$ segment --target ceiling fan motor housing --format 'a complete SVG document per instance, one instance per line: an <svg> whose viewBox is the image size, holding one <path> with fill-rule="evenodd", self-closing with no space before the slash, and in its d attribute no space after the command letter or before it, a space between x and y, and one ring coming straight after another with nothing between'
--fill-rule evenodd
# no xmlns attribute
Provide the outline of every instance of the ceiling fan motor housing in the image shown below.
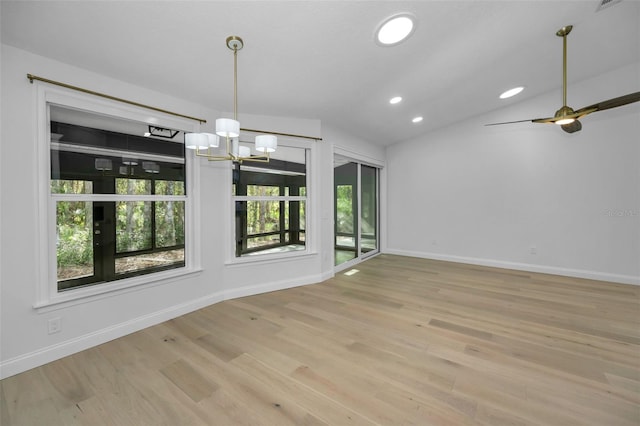
<svg viewBox="0 0 640 426"><path fill-rule="evenodd" d="M560 109L556 111L554 117L556 118L560 118L568 116L575 114L575 111L570 107L565 105L560 108Z"/></svg>

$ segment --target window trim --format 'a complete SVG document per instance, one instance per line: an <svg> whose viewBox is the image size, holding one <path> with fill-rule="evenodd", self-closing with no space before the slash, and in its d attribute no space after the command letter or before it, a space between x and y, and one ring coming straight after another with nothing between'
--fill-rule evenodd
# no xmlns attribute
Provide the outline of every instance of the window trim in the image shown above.
<svg viewBox="0 0 640 426"><path fill-rule="evenodd" d="M319 155L317 147L317 141L311 141L289 138L279 138L278 142L280 146L305 149L306 155L305 159L306 169L305 173L306 179L306 196L280 196L272 197L238 196L233 195L232 187L233 183L232 175L233 165L229 163L225 177L225 184L228 196L226 198L227 205L225 210L227 213L225 238L227 242L225 266L230 267L239 265L273 263L283 261L295 261L305 257L318 255L318 238L316 238L316 221L319 192L315 190L318 186L315 170L319 170ZM235 214L235 201L258 201L266 199L274 201L286 198L291 201L305 201L305 249L279 253L268 253L256 255L236 257Z"/></svg>
<svg viewBox="0 0 640 426"><path fill-rule="evenodd" d="M56 240L56 199L50 192L51 179L50 172L50 124L49 105L53 104L68 108L80 109L99 114L192 132L200 131L200 123L194 121L124 104L110 100L97 98L88 94L74 92L39 82L33 82L36 86L35 96L36 114L36 131L34 145L37 158L37 171L36 175L38 215L36 243L39 248L34 259L37 266L37 278L34 309L46 311L60 307L65 307L133 290L143 286L152 286L173 282L176 278L194 274L202 270L200 254L200 215L199 211L200 165L189 156L185 157L186 171L185 228L185 267L157 272L89 286L58 291L55 244ZM110 197L103 193L99 198L123 198L122 194Z"/></svg>

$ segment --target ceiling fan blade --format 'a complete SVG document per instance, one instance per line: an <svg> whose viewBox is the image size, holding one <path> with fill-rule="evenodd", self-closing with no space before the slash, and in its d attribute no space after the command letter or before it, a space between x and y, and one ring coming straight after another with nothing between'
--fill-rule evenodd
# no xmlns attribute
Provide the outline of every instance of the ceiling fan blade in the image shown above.
<svg viewBox="0 0 640 426"><path fill-rule="evenodd" d="M554 117L549 117L547 118L542 118L531 120L532 122L537 123L552 123L558 120L560 118Z"/></svg>
<svg viewBox="0 0 640 426"><path fill-rule="evenodd" d="M581 130L582 126L579 120L576 119L574 122L567 124L561 125L562 130L563 130L568 133L573 133Z"/></svg>
<svg viewBox="0 0 640 426"><path fill-rule="evenodd" d="M502 122L485 124L485 126L493 126L498 125L511 124L525 122L535 122L535 120L543 120L541 119L527 119L523 120L519 120L506 122Z"/></svg>
<svg viewBox="0 0 640 426"><path fill-rule="evenodd" d="M614 98L597 103L580 109L576 111L576 114L581 114L586 115L588 110L593 109L592 112L604 110L614 108L636 102L640 101L640 92L635 92L626 95Z"/></svg>

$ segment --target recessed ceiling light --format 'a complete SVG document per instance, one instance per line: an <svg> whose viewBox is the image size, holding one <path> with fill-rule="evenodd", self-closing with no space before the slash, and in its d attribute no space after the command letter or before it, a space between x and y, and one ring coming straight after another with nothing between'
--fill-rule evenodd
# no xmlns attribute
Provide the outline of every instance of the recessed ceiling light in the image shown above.
<svg viewBox="0 0 640 426"><path fill-rule="evenodd" d="M403 41L413 33L415 29L415 18L412 14L404 13L400 13L392 16L383 21L378 27L375 33L375 39L378 44L385 46L390 46L395 45Z"/></svg>
<svg viewBox="0 0 640 426"><path fill-rule="evenodd" d="M398 96L391 98L389 101L390 104L396 104L402 101L402 97Z"/></svg>
<svg viewBox="0 0 640 426"><path fill-rule="evenodd" d="M502 93L499 97L500 99L504 99L509 98L518 94L524 90L524 86L519 86L521 87L516 87L508 90Z"/></svg>
<svg viewBox="0 0 640 426"><path fill-rule="evenodd" d="M412 119L413 124L414 123L418 123L422 121L423 121L423 117L421 116L419 116Z"/></svg>

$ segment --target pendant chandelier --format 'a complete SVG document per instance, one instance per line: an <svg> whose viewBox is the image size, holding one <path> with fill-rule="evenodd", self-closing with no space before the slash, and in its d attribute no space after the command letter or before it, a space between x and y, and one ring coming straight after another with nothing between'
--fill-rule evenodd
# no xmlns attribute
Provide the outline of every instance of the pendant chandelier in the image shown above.
<svg viewBox="0 0 640 426"><path fill-rule="evenodd" d="M269 162L271 152L275 151L277 147L277 137L273 135L260 135L255 137L255 149L263 154L253 155L249 147L240 145L240 124L237 118L237 52L244 47L243 40L237 36L229 36L226 40L227 47L233 51L234 59L234 119L220 118L216 120L216 134L206 133L186 133L185 138L185 147L194 150L196 156L204 157L211 161L230 161L242 163L244 161ZM215 155L211 149L220 147L220 138L224 138L226 145L226 155Z"/></svg>

